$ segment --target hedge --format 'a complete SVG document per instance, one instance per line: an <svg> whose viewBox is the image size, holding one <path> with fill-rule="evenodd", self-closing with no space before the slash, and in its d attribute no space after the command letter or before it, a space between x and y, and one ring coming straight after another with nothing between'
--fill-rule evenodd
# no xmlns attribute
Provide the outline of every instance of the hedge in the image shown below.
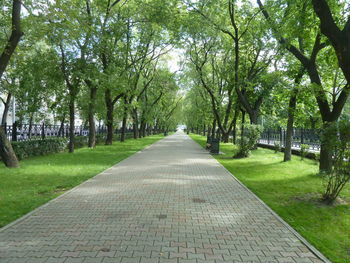
<svg viewBox="0 0 350 263"><path fill-rule="evenodd" d="M52 138L48 138L41 140L35 140L15 142L12 142L12 146L19 160L20 159L21 160L28 157L44 155L61 152L65 150L67 147L68 140L65 138L61 138L56 137Z"/></svg>
<svg viewBox="0 0 350 263"><path fill-rule="evenodd" d="M12 142L12 146L19 160L21 160L30 157L50 154L62 152L66 150L69 142L68 138L56 137L49 137L45 139L37 139L28 141ZM88 136L75 136L75 143L74 148L80 148L84 147L88 145ZM106 136L105 134L96 134L96 144L101 144L105 142Z"/></svg>

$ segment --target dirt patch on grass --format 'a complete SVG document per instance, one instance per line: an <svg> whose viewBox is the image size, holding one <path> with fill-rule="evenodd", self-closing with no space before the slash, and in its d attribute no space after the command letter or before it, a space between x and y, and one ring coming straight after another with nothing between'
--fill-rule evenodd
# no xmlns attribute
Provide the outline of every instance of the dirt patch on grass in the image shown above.
<svg viewBox="0 0 350 263"><path fill-rule="evenodd" d="M339 197L335 200L333 204L329 204L322 201L320 193L309 193L301 195L291 197L291 201L297 202L310 203L320 207L334 206L343 205L349 205L350 203L350 201Z"/></svg>
<svg viewBox="0 0 350 263"><path fill-rule="evenodd" d="M53 189L51 189L39 191L36 193L39 195L46 195L57 194L62 193L70 189L71 188L63 187L58 187L52 190Z"/></svg>

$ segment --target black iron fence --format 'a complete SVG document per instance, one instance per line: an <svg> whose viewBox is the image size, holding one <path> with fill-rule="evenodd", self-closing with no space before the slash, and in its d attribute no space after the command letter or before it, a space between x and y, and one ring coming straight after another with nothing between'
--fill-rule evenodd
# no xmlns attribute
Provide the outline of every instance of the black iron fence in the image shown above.
<svg viewBox="0 0 350 263"><path fill-rule="evenodd" d="M292 135L292 148L300 148L300 144L306 144L310 146L310 150L319 151L320 149L320 130L316 129L312 129L294 128ZM269 145L279 144L282 147L284 147L286 143L286 129L282 128L272 129L267 129L265 128L258 143Z"/></svg>
<svg viewBox="0 0 350 263"><path fill-rule="evenodd" d="M3 127L7 137L11 141L26 141L30 140L43 139L47 137L69 137L69 125L56 125L36 124L28 125L30 124L21 124L15 123L12 125L6 125ZM74 134L77 136L89 136L89 128L85 126L81 125L82 126L74 126ZM107 130L106 126L100 125L96 127L96 134L106 134ZM126 129L125 136L127 138L133 137L133 129ZM119 135L122 133L121 129L115 129L115 135Z"/></svg>
<svg viewBox="0 0 350 263"><path fill-rule="evenodd" d="M292 147L296 149L300 149L302 144L306 144L310 146L309 150L316 151L320 151L320 130L316 129L293 128L292 139ZM280 147L284 147L286 144L286 128L278 128L272 129L264 128L262 133L258 142L261 144L269 145L273 145L278 144ZM190 131L198 134L207 135L209 130L194 129L190 129ZM232 142L233 136L233 132L231 132L229 137L229 141ZM215 137L222 138L218 129ZM237 136L240 137L240 128L237 131Z"/></svg>

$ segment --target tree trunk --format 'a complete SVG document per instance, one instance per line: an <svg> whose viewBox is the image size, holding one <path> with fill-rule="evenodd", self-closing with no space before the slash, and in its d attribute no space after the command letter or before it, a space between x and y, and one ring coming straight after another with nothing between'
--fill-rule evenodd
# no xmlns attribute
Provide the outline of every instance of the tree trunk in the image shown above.
<svg viewBox="0 0 350 263"><path fill-rule="evenodd" d="M90 89L90 98L88 115L89 127L89 134L88 147L93 148L96 146L96 138L95 111L96 102L97 92L97 87L95 86L91 86Z"/></svg>
<svg viewBox="0 0 350 263"><path fill-rule="evenodd" d="M233 121L233 144L236 144L237 134L237 121L239 114L239 106L237 106L235 110Z"/></svg>
<svg viewBox="0 0 350 263"><path fill-rule="evenodd" d="M34 113L31 113L29 121L28 136L30 139L31 137L32 131L33 121L33 117Z"/></svg>
<svg viewBox="0 0 350 263"><path fill-rule="evenodd" d="M288 118L286 136L285 143L284 158L284 162L289 161L291 160L292 150L292 137L293 133L294 117L296 106L298 90L299 89L295 88L292 91L291 96L289 101L288 114Z"/></svg>
<svg viewBox="0 0 350 263"><path fill-rule="evenodd" d="M127 107L125 104L124 109L123 118L122 122L122 126L120 140L122 142L126 141L125 140L126 127L127 117L128 113L127 115ZM125 100L124 103L126 103Z"/></svg>
<svg viewBox="0 0 350 263"><path fill-rule="evenodd" d="M222 140L224 143L228 143L229 141L229 132L225 132L227 133L222 133Z"/></svg>
<svg viewBox="0 0 350 263"><path fill-rule="evenodd" d="M11 20L12 18L11 33L10 38L8 39L5 47L0 57L0 79L1 79L12 56L23 34L21 30L21 5L22 5L20 0L12 0L12 13ZM8 140L5 133L3 127L0 127L0 154L3 161L7 167L14 168L19 167L19 163L11 144Z"/></svg>
<svg viewBox="0 0 350 263"><path fill-rule="evenodd" d="M10 93L8 93L6 100L4 103L4 110L3 112L1 125L4 126L6 125L7 121L8 114L11 102L12 96L12 94Z"/></svg>
<svg viewBox="0 0 350 263"><path fill-rule="evenodd" d="M107 113L106 117L107 135L105 143L107 145L112 145L113 141L113 125L114 113L113 115L114 110L114 106L112 102L111 92L110 89L106 89L105 94L105 101Z"/></svg>
<svg viewBox="0 0 350 263"><path fill-rule="evenodd" d="M21 30L21 16L20 18L21 12L21 1L19 0L13 0L12 9L12 15L11 20L12 18L11 34L3 51L1 55L0 56L0 79L1 79L4 72L21 38L23 34Z"/></svg>
<svg viewBox="0 0 350 263"><path fill-rule="evenodd" d="M69 105L69 118L70 123L69 130L69 153L73 153L74 151L75 130L75 97L71 95Z"/></svg>
<svg viewBox="0 0 350 263"><path fill-rule="evenodd" d="M214 119L213 122L212 126L212 130L211 135L212 133L212 138L215 138L216 134L215 135L216 131L216 119Z"/></svg>
<svg viewBox="0 0 350 263"><path fill-rule="evenodd" d="M0 126L0 146L1 144L0 151L0 155L2 160L8 168L15 168L19 167L19 163L17 158L14 152L11 144L8 140L6 136L5 132L2 126Z"/></svg>
<svg viewBox="0 0 350 263"><path fill-rule="evenodd" d="M254 110L249 114L250 122L251 124L256 125L258 124L258 118L259 116L258 111Z"/></svg>
<svg viewBox="0 0 350 263"><path fill-rule="evenodd" d="M241 126L241 144L243 143L244 131L245 117L246 112L243 110L242 111L242 118L241 123L242 121Z"/></svg>
<svg viewBox="0 0 350 263"><path fill-rule="evenodd" d="M140 137L145 137L145 134L146 124L144 120L141 120L140 129Z"/></svg>
<svg viewBox="0 0 350 263"><path fill-rule="evenodd" d="M65 118L66 114L64 112L64 114L61 121L60 127L58 133L58 137L62 136L63 138L64 136L64 126Z"/></svg>
<svg viewBox="0 0 350 263"><path fill-rule="evenodd" d="M138 116L137 109L133 109L133 131L134 139L138 139L139 137L139 130L138 126L139 126Z"/></svg>

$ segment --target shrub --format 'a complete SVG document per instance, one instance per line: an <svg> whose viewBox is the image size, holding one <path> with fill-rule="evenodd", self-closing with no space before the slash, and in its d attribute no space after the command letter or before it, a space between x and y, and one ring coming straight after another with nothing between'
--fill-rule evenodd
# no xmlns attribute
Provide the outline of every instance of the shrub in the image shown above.
<svg viewBox="0 0 350 263"><path fill-rule="evenodd" d="M300 147L300 152L301 160L305 159L309 151L310 147L309 145L305 144L301 144Z"/></svg>
<svg viewBox="0 0 350 263"><path fill-rule="evenodd" d="M275 153L277 153L281 151L281 147L280 143L275 141L274 144L274 149Z"/></svg>
<svg viewBox="0 0 350 263"><path fill-rule="evenodd" d="M106 134L96 134L96 144L101 144L105 143L106 138Z"/></svg>
<svg viewBox="0 0 350 263"><path fill-rule="evenodd" d="M244 130L244 132L239 142L239 149L238 153L233 157L236 158L244 158L249 156L251 151L255 148L258 140L262 131L262 127L258 125L247 125Z"/></svg>
<svg viewBox="0 0 350 263"><path fill-rule="evenodd" d="M325 132L328 136L324 140L332 150L333 157L332 168L331 172L325 172L323 173L326 183L326 188L324 194L323 192L322 200L329 204L333 203L339 195L342 190L345 186L350 180L350 122L344 121L340 121L339 123L330 125Z"/></svg>
<svg viewBox="0 0 350 263"><path fill-rule="evenodd" d="M77 148L81 148L88 145L88 136L75 136L74 141L74 147Z"/></svg>
<svg viewBox="0 0 350 263"><path fill-rule="evenodd" d="M16 142L12 142L12 145L15 152L19 160L26 158L34 156L47 155L47 154L56 153L64 151L67 147L67 139L65 138L61 138L56 137L52 138L49 138L41 140L35 140Z"/></svg>

